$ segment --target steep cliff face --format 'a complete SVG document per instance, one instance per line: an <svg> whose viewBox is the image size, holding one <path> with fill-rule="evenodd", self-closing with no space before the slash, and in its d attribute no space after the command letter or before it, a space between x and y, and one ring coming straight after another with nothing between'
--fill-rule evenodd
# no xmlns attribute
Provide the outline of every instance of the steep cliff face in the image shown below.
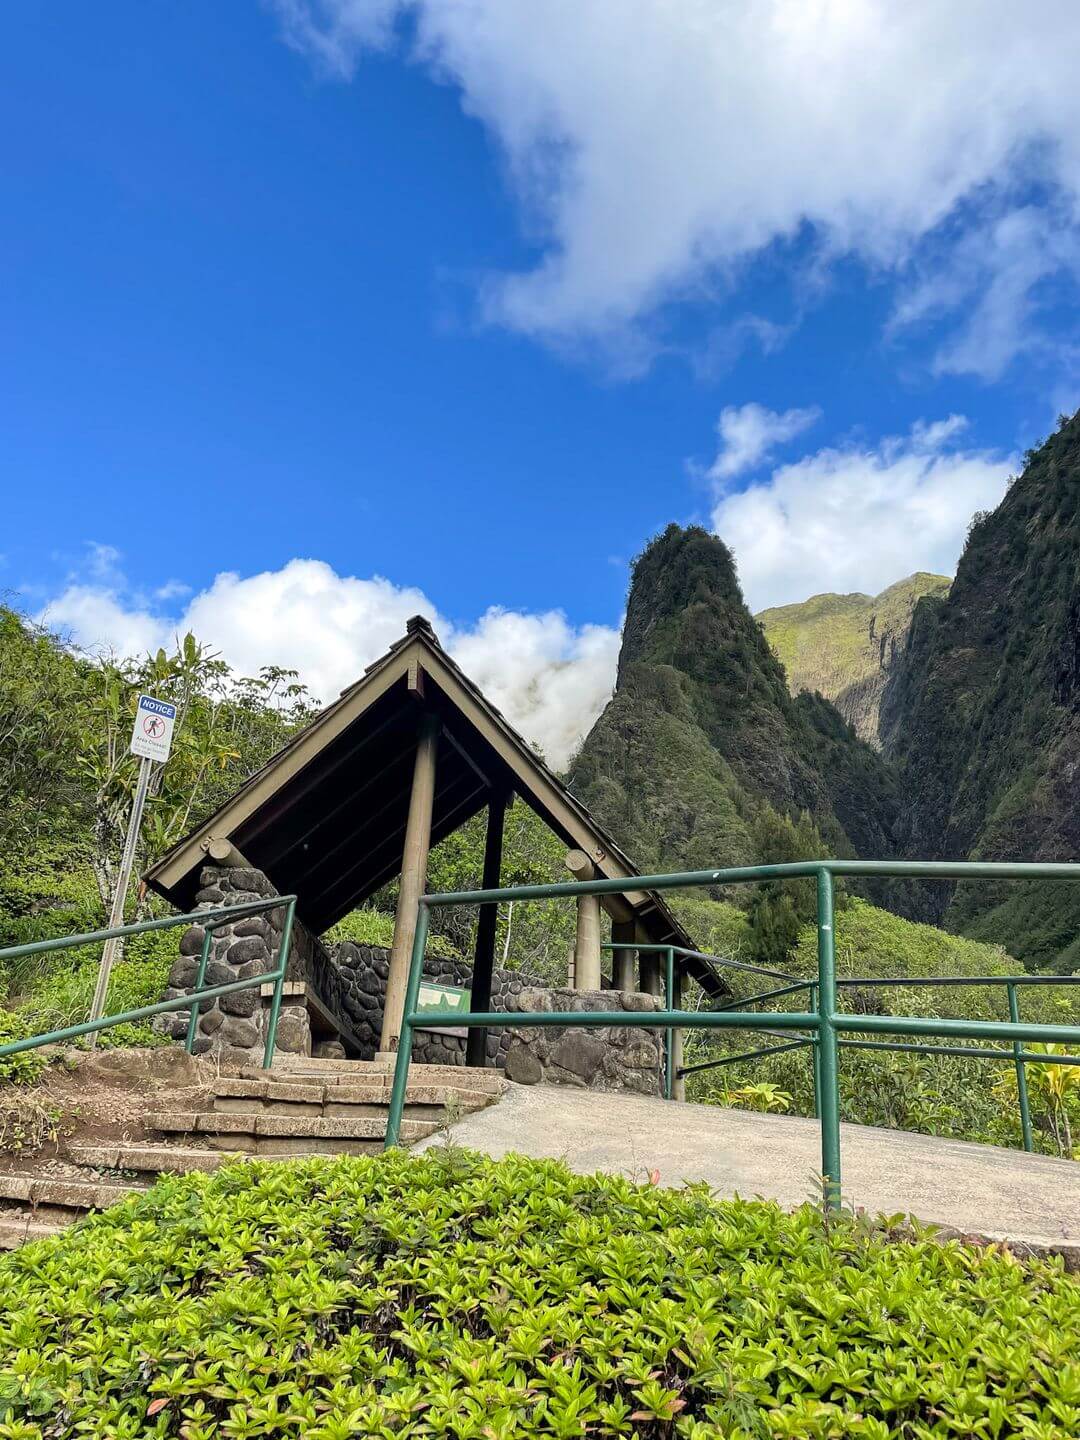
<svg viewBox="0 0 1080 1440"><path fill-rule="evenodd" d="M637 862L647 868L749 863L755 858L754 828L767 807L789 817L808 811L835 854L881 855L889 850L897 806L894 782L880 758L856 737L831 704L813 695L790 696L783 669L742 600L730 553L719 539L702 529L672 526L648 547L635 564L620 657L616 694L586 740L570 776L573 790L618 835Z"/></svg>
<svg viewBox="0 0 1080 1440"><path fill-rule="evenodd" d="M872 597L861 593L816 595L801 603L762 611L757 617L776 656L784 666L791 693L816 692L830 700L862 739L877 749L883 748L879 722L880 703L889 676L905 650L915 606L923 596L945 597L951 584L948 578L919 571Z"/></svg>
<svg viewBox="0 0 1080 1440"><path fill-rule="evenodd" d="M1036 452L997 510L976 520L948 597L925 597L917 606L903 660L890 675L881 706L882 727L894 756L906 804L897 836L908 854L949 858L1011 858L1059 860L1080 858L1080 414L1067 423ZM926 915L974 936L1000 942L1031 966L1072 969L1080 964L1080 886L1012 884L994 887L965 885L954 893L942 886L923 900Z"/></svg>

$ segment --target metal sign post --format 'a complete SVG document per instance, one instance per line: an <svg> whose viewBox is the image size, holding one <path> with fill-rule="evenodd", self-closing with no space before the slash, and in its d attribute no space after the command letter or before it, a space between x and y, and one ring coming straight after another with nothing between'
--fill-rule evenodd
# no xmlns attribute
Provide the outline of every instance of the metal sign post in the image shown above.
<svg viewBox="0 0 1080 1440"><path fill-rule="evenodd" d="M140 694L130 745L130 752L141 758L136 790L128 826L108 924L109 930L122 926L126 898L134 863L139 833L149 786L152 764L168 760L176 714L176 706ZM113 937L104 943L89 1019L98 1020L104 1015L111 970L121 941ZM92 1049L96 1042L97 1032L91 1031L87 1037Z"/></svg>

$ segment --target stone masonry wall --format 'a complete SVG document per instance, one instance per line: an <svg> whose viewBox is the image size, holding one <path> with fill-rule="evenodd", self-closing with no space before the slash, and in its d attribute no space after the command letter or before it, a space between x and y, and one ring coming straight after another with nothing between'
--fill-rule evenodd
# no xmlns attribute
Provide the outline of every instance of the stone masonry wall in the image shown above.
<svg viewBox="0 0 1080 1440"><path fill-rule="evenodd" d="M200 1054L212 1051L226 1059L245 1063L262 1059L269 1005L261 999L259 986L202 1002L194 1052ZM215 931L205 977L206 985L222 984L271 972L275 966L286 911L282 906L266 913L241 919ZM334 1014L341 1011L341 984L326 948L298 920L294 920L287 979L307 982ZM195 908L212 908L272 897L277 893L263 872L250 868L229 868L207 865L201 873ZM194 987L205 931L197 924L186 931L180 941L180 954L170 973L165 999L177 998ZM281 1007L275 1048L297 1054L312 1054L310 1020L304 1003L285 1001ZM180 1040L187 1034L188 1011L178 1011L160 1018L162 1032Z"/></svg>
<svg viewBox="0 0 1080 1440"><path fill-rule="evenodd" d="M378 1048L386 983L389 972L389 951L383 948L344 942L333 947L331 954L342 985L342 1012L350 1028L363 1046L362 1057L373 1055ZM466 1044L464 1037L422 1030L414 1035L412 1058L419 1063L464 1064ZM539 983L532 977L516 972L495 968L492 977L492 1011L515 1010L522 991ZM428 954L425 958L423 977L434 983L468 988L472 982L472 968L467 963ZM510 1043L509 1032L494 1029L487 1031L487 1064L503 1066Z"/></svg>
<svg viewBox="0 0 1080 1440"><path fill-rule="evenodd" d="M226 925L215 931L205 976L206 985L223 984L269 972L273 966L285 913L281 908ZM263 1041L263 1018L258 986L247 990L201 1002L195 1051L198 1055L212 1050L228 1058L247 1061ZM262 872L247 868L225 869L208 864L201 873L195 909L209 908L272 897L276 892ZM175 999L195 986L204 933L203 926L195 925L186 931L180 941L180 954L171 971L164 999ZM188 1011L178 1011L161 1017L159 1024L164 1033L181 1040L187 1031Z"/></svg>
<svg viewBox="0 0 1080 1440"><path fill-rule="evenodd" d="M601 1027L593 1029L553 1026L510 1031L505 1067L507 1078L521 1084L550 1083L608 1091L626 1091L649 1095L663 1095L664 1031L660 1028ZM620 992L612 990L586 991L536 988L521 991L516 1008L525 1013L570 1011L659 1010L663 1005L661 998L639 992Z"/></svg>
<svg viewBox="0 0 1080 1440"><path fill-rule="evenodd" d="M296 918L294 922L287 980L304 982L347 1030L348 1051L358 1058L371 1058L378 1048L389 959L387 949L344 942L328 948ZM196 1054L211 1052L241 1063L261 1062L269 1005L256 988L202 1002L195 1044ZM205 979L209 986L269 973L275 966L285 912L282 906L262 915L244 918L215 931ZM278 892L259 869L206 866L201 873L195 908L212 908L271 897ZM284 998L279 1019L275 1048L295 1054L343 1054L339 1046L313 1041L309 1014L303 1000ZM197 924L184 932L163 999L177 998L194 987L205 931ZM420 1031L414 1036L413 1059L422 1063L464 1064L466 1039L433 1031ZM492 982L492 1010L516 1009L523 989L538 983L535 978L496 968ZM432 982L469 987L473 975L467 963L428 955L423 975ZM510 1041L508 1031L490 1030L487 1037L487 1063L503 1066ZM160 1017L158 1024L164 1034L181 1041L186 1034L189 1012L182 1010Z"/></svg>

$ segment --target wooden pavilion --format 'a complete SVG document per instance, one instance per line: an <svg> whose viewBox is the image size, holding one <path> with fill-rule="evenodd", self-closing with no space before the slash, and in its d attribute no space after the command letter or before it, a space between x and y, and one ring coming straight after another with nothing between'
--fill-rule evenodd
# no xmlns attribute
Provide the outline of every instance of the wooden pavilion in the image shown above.
<svg viewBox="0 0 1080 1440"><path fill-rule="evenodd" d="M426 618L413 617L406 634L208 819L161 858L144 877L155 890L181 909L191 907L207 857L231 852L264 873L280 893L296 893L298 916L312 933L321 934L398 874L401 879L380 1050L396 1049L419 896L424 892L428 850L484 808L488 811L483 887L499 885L505 809L515 794L531 807L569 848L568 862L577 878L633 878L638 872L616 843L445 652ZM599 905L612 919L614 984L660 993L659 962L653 953L641 953L635 971L635 942L694 947L658 892L630 888L625 895L580 898L573 985L579 989L600 988ZM495 942L495 907L483 907L477 929L473 983L473 1008L488 1009ZM678 960L677 975L691 975L713 996L725 994L725 986L704 956L685 956ZM483 1063L483 1035L476 1030L469 1037L469 1063Z"/></svg>

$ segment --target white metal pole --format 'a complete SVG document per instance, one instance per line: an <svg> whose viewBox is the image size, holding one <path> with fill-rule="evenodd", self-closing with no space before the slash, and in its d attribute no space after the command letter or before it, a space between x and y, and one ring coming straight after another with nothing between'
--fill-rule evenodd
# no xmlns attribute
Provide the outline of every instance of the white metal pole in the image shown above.
<svg viewBox="0 0 1080 1440"><path fill-rule="evenodd" d="M112 929L122 926L126 899L135 857L137 843L153 761L142 756L136 790L121 859L121 863L107 928ZM122 949L122 941L114 938L105 941L98 973L89 1019L98 1020L104 1015L110 974L117 948ZM87 1038L92 1049L96 1043L97 1032L90 1032Z"/></svg>

